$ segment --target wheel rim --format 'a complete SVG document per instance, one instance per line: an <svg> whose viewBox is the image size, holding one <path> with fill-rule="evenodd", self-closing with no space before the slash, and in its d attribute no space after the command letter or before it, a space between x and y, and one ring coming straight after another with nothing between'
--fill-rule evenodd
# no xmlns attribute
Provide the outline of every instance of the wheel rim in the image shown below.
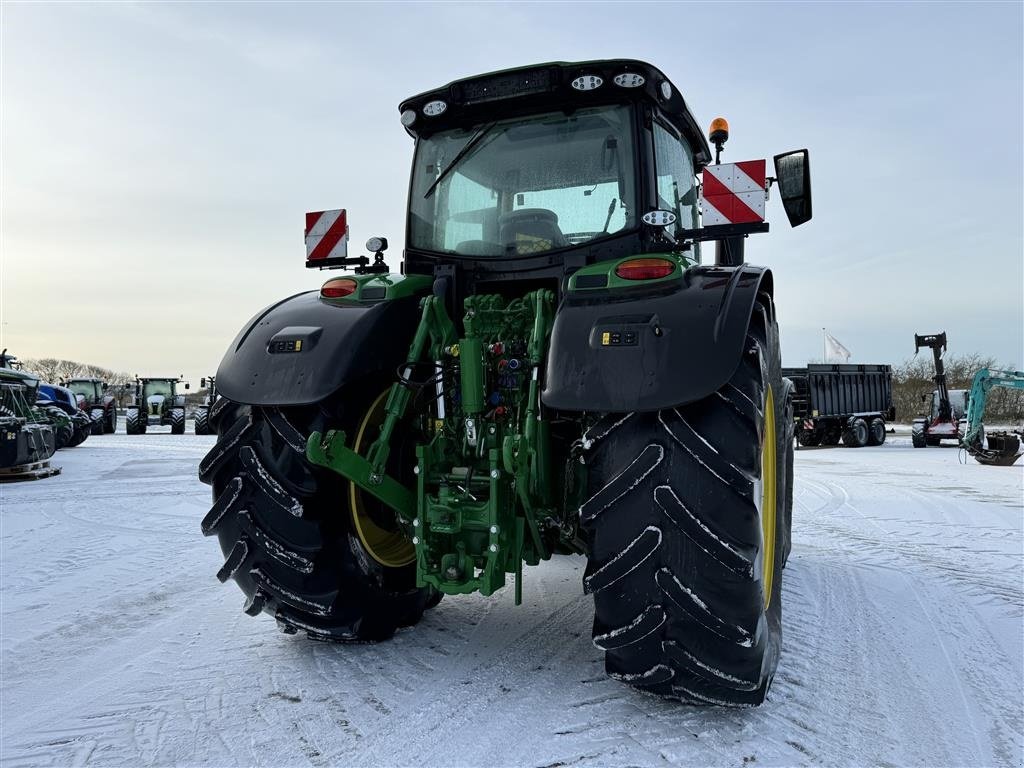
<svg viewBox="0 0 1024 768"><path fill-rule="evenodd" d="M381 565L392 568L399 568L410 564L415 561L416 554L414 544L399 530L389 530L378 525L366 511L364 492L353 482L349 483L349 505L357 536L368 554ZM383 423L385 415L385 406L388 390L385 390L371 405L361 419L353 446L355 452L362 455L369 446L368 430Z"/></svg>
<svg viewBox="0 0 1024 768"><path fill-rule="evenodd" d="M777 500L777 454L773 392L769 385L766 390L764 405L764 425L761 450L761 484L762 488L761 505L762 549L762 580L764 587L764 603L766 610L770 603L773 589Z"/></svg>

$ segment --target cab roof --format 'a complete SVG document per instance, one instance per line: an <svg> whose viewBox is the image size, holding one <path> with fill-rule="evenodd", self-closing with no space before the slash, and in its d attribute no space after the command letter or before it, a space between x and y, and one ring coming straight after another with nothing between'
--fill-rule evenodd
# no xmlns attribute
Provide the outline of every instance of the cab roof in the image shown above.
<svg viewBox="0 0 1024 768"><path fill-rule="evenodd" d="M663 115L691 144L697 171L711 161L711 152L706 139L677 87L657 68L645 62L629 59L612 59L582 62L552 62L510 69L464 78L406 99L398 106L406 129L413 137L426 136L441 130L469 126L492 120L556 110L598 105L644 101L659 109ZM443 102L444 108L436 107L425 113L423 108L433 102ZM584 91L574 86L573 82L594 86Z"/></svg>

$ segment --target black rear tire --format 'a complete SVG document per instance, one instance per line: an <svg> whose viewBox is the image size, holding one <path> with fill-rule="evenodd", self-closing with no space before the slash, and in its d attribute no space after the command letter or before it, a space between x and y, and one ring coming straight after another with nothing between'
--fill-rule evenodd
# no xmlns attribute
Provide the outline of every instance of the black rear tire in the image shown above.
<svg viewBox="0 0 1024 768"><path fill-rule="evenodd" d="M812 430L800 429L797 435L797 439L801 446L808 447L814 447L820 445L822 438L822 433L818 430Z"/></svg>
<svg viewBox="0 0 1024 768"><path fill-rule="evenodd" d="M185 421L186 421L184 408L173 408L170 413L171 433L175 435L181 435L185 433Z"/></svg>
<svg viewBox="0 0 1024 768"><path fill-rule="evenodd" d="M117 411L115 406L112 406L107 409L104 420L104 433L108 434L112 434L116 433L118 420Z"/></svg>
<svg viewBox="0 0 1024 768"><path fill-rule="evenodd" d="M211 433L208 419L209 411L207 407L202 407L197 409L194 416L195 434L198 435L207 435Z"/></svg>
<svg viewBox="0 0 1024 768"><path fill-rule="evenodd" d="M912 444L914 448L924 448L928 445L924 424L915 423L912 427Z"/></svg>
<svg viewBox="0 0 1024 768"><path fill-rule="evenodd" d="M126 434L133 435L144 434L146 425L145 421L146 417L138 409L130 408L126 412Z"/></svg>
<svg viewBox="0 0 1024 768"><path fill-rule="evenodd" d="M778 663L781 640L781 582L785 525L792 515L786 508L785 477L794 442L786 427L786 399L781 376L776 324L770 319L765 305L759 304L746 340L743 358L731 381L710 397L689 405L659 412L608 416L587 432L585 440L591 494L579 511L591 547L583 586L595 599L594 644L605 651L606 670L611 675L644 690L698 704L750 706L763 702ZM762 441L770 424L774 425L774 463L769 466L775 485L772 508L762 508ZM764 547L761 514L775 517L769 526L773 546ZM770 394L772 423L764 416ZM772 559L765 573L762 557Z"/></svg>
<svg viewBox="0 0 1024 768"><path fill-rule="evenodd" d="M102 435L104 432L104 415L102 409L98 408L94 408L90 410L91 428L91 435Z"/></svg>
<svg viewBox="0 0 1024 768"><path fill-rule="evenodd" d="M371 641L389 638L398 627L417 624L432 595L430 590L416 588L415 564L385 568L368 554L356 533L349 507L349 483L332 471L309 463L304 452L309 433L337 428L350 430L370 402L366 397L356 396L309 406L285 408L249 407L220 398L208 415L219 440L200 464L200 479L213 487L214 506L201 524L204 535L217 535L227 562L217 575L222 582L232 577L246 596L244 611L252 616L264 612L275 617L281 630L292 635L302 629L310 639L337 641Z"/></svg>
<svg viewBox="0 0 1024 768"><path fill-rule="evenodd" d="M869 433L867 422L862 418L859 417L852 420L843 431L842 436L842 441L845 446L856 448L864 447L868 443Z"/></svg>
<svg viewBox="0 0 1024 768"><path fill-rule="evenodd" d="M84 442L91 435L91 425L83 425L83 426L76 428L71 439L68 443L66 447L76 447Z"/></svg>
<svg viewBox="0 0 1024 768"><path fill-rule="evenodd" d="M827 446L837 446L841 440L842 430L837 427L828 427L822 435L821 444Z"/></svg>
<svg viewBox="0 0 1024 768"><path fill-rule="evenodd" d="M74 426L72 422L67 419L65 413L58 408L51 407L46 410L51 414L52 421L51 425L54 436L55 446L55 450L59 450L65 447L70 447L74 436Z"/></svg>
<svg viewBox="0 0 1024 768"><path fill-rule="evenodd" d="M885 443L886 435L886 426L884 421L881 417L876 417L869 423L869 432L867 445L872 446L879 446Z"/></svg>

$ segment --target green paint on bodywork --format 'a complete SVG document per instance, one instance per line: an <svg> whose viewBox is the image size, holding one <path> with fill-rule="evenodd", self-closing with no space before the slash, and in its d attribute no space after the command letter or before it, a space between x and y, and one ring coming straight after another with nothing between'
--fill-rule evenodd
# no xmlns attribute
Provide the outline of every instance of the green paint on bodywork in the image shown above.
<svg viewBox="0 0 1024 768"><path fill-rule="evenodd" d="M569 291L592 291L625 288L634 288L640 285L671 282L680 280L685 270L696 264L696 260L680 254L670 253L648 253L613 259L582 267L573 274L570 280ZM668 260L677 264L677 269L665 277L642 281L621 279L615 271L620 264L639 258L655 258ZM590 287L577 287L578 278L587 275L605 275L608 281L605 285Z"/></svg>
<svg viewBox="0 0 1024 768"><path fill-rule="evenodd" d="M412 492L396 480L385 474L375 472L373 466L364 458L344 445L347 437L343 431L329 430L325 436L315 430L308 438L306 453L312 463L329 468L341 475L351 479L360 487L410 520L416 513L416 497Z"/></svg>
<svg viewBox="0 0 1024 768"><path fill-rule="evenodd" d="M441 298L431 295L421 300L422 313L402 377L390 390L380 434L363 458L346 446L344 432L313 433L307 443L307 457L315 464L331 468L395 510L399 526L408 532L415 547L417 583L451 595L478 591L487 596L505 585L505 574L516 574L516 601L520 603L522 563L533 564L550 557L553 543L563 534L552 523L559 515L551 464L549 425L539 417L539 370L545 358L554 317L555 297L551 290L539 290L510 301L499 295L470 296L464 301L463 335L460 339ZM417 486L414 493L386 474L392 438L409 405L413 391L429 391L434 411L422 419L416 447ZM432 363L437 372L424 383L411 383L412 371Z"/></svg>
<svg viewBox="0 0 1024 768"><path fill-rule="evenodd" d="M370 302L395 300L429 292L433 282L431 277L424 275L406 275L390 274L342 275L335 276L353 280L358 284L357 290L348 296L336 299L321 298L321 300L337 304L358 304Z"/></svg>

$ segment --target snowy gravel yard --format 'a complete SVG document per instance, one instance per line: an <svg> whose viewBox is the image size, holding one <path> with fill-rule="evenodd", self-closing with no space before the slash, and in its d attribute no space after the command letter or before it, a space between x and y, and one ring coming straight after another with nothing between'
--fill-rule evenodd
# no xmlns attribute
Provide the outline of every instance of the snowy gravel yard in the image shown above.
<svg viewBox="0 0 1024 768"><path fill-rule="evenodd" d="M878 449L804 449L797 453L793 554L784 576L784 652L768 703L756 710L700 710L644 696L604 676L601 655L590 643L591 599L581 593L582 558L562 558L526 571L523 606L515 608L511 586L494 597L447 598L417 626L380 645L333 646L279 634L271 617L245 617L241 592L213 578L223 559L215 541L201 537L198 526L209 505L209 489L196 481L196 465L214 438L154 433L97 437L55 456L64 473L46 481L0 486L2 706L0 710L0 762L5 766L56 765L494 766L845 765L1018 766L1024 761L1022 469L961 464L955 448L915 450L899 435Z"/></svg>

